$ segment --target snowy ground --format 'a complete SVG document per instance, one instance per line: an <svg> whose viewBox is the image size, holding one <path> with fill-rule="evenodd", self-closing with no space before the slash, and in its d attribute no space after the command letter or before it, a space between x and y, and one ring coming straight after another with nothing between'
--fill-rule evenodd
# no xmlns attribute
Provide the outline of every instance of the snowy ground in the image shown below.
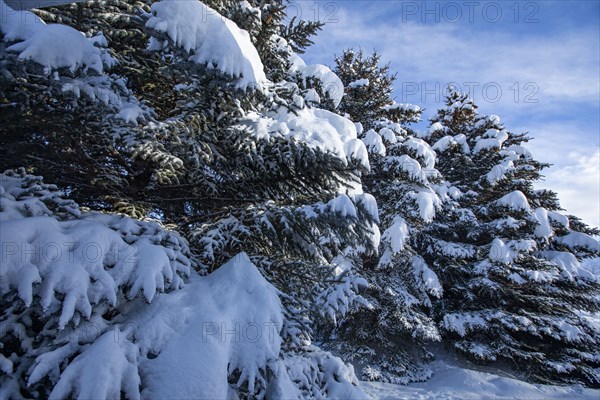
<svg viewBox="0 0 600 400"><path fill-rule="evenodd" d="M416 383L405 386L376 382L361 382L362 389L375 400L408 399L434 399L438 400L447 399L467 400L472 399L517 399L521 400L572 399L585 399L596 400L600 399L600 390L587 389L580 386L571 386L567 387L531 384L511 378L501 376L486 372L465 369L440 361L435 366L435 372L433 378L423 383Z"/></svg>

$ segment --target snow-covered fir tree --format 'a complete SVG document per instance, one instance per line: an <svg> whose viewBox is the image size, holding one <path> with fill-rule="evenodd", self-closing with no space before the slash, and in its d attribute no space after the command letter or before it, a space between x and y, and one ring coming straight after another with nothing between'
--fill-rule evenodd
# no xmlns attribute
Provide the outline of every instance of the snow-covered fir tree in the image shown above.
<svg viewBox="0 0 600 400"><path fill-rule="evenodd" d="M391 96L395 77L389 73L389 65L380 66L377 53L365 58L361 52L349 50L336 59L336 71L347 89L339 110L348 114L359 124L360 136L369 151L371 172L363 178L364 189L376 196L380 218L380 228L383 233L378 256L363 258L362 273L370 285L362 295L368 301L368 305L357 306L328 333L332 337L331 346L359 366L365 379L404 383L425 380L431 376L431 370L423 364L433 357L426 347L427 342L440 340L437 326L430 316L431 300L442 296L442 290L437 277L418 253L416 245L421 238L423 228L432 221L447 193L447 189L438 194L445 187L435 167L435 154L426 142L416 136L408 125L419 120L420 110L417 106L395 103Z"/></svg>
<svg viewBox="0 0 600 400"><path fill-rule="evenodd" d="M324 65L306 65L299 56L321 24L284 20L284 1L164 1L94 2L18 12L1 3L7 12L0 25L0 87L2 127L0 168L13 170L2 175L2 239L21 246L45 246L53 237L78 244L62 254L59 266L16 253L2 260L2 332L2 398L37 397L176 397L224 397L229 390L243 397L344 398L363 396L351 367L311 344L314 320L336 314L359 299L357 292L364 282L353 270L340 270L340 253L349 246L372 254L378 246L375 200L360 189L360 175L370 170L366 149L351 121L327 110L339 106L342 92L339 78ZM261 328L259 341L201 341L203 333L222 334L234 324L257 323ZM58 188L47 187L29 173L42 175L79 204L84 212L66 215L45 205ZM92 265L77 255L83 243L97 243L102 254ZM218 316L219 292L223 297L224 316ZM125 262L127 250L136 253L132 263ZM172 379L189 379L183 386ZM207 327L198 321L215 323Z"/></svg>
<svg viewBox="0 0 600 400"><path fill-rule="evenodd" d="M392 96L394 82L397 74L390 73L390 64L380 65L381 56L376 52L366 57L361 50L348 49L344 51L342 55L335 58L336 66L335 71L343 83L345 88L344 94L338 110L348 114L353 121L361 123L365 130L372 129L377 121L386 119L393 122L407 121L417 121L420 116L420 108L410 105L396 104Z"/></svg>
<svg viewBox="0 0 600 400"><path fill-rule="evenodd" d="M530 139L526 135L510 133L495 115L487 116L478 113L476 104L466 95L450 89L445 105L431 121L429 133L425 138L437 153L437 167L450 184L459 191L426 229L427 246L422 252L423 257L440 278L445 296L434 304L444 339L461 353L476 361L501 363L522 373L527 379L542 382L581 382L596 387L600 385L599 363L600 333L596 324L600 303L600 284L597 276L581 266L580 262L599 256L600 244L592 237L600 232L586 226L577 218L563 214L555 192L533 188L541 177L541 172L547 165L536 161L522 144Z"/></svg>

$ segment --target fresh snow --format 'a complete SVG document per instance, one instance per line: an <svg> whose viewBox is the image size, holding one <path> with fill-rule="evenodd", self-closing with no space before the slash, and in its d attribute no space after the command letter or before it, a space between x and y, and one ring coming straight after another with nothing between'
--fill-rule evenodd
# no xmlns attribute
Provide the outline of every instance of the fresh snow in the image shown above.
<svg viewBox="0 0 600 400"><path fill-rule="evenodd" d="M491 185L495 185L500 181L506 178L507 173L514 170L514 162L510 160L506 160L501 163L495 166L487 173L486 178Z"/></svg>
<svg viewBox="0 0 600 400"><path fill-rule="evenodd" d="M362 140L365 145L370 153L375 154L382 156L386 156L386 148L381 137L375 130L371 129L365 133L365 137Z"/></svg>
<svg viewBox="0 0 600 400"><path fill-rule="evenodd" d="M319 80L321 83L324 91L332 100L335 108L339 105L342 99L344 92L344 86L340 78L327 66L320 64L314 64L310 65L301 65L297 67L297 71L305 80L310 77Z"/></svg>
<svg viewBox="0 0 600 400"><path fill-rule="evenodd" d="M508 208L517 211L525 211L530 212L531 210L530 206L526 197L522 192L517 190L507 194L498 200L497 204Z"/></svg>
<svg viewBox="0 0 600 400"><path fill-rule="evenodd" d="M592 237L584 233L580 232L572 232L564 236L555 238L556 242L564 245L572 249L576 249L578 247L585 248L591 250L595 252L600 252L600 242Z"/></svg>
<svg viewBox="0 0 600 400"><path fill-rule="evenodd" d="M385 110L401 110L413 112L417 113L421 111L420 107L416 105L404 103L398 103L394 102L393 104L385 106L384 107Z"/></svg>
<svg viewBox="0 0 600 400"><path fill-rule="evenodd" d="M413 272L417 281L421 281L423 285L429 294L437 298L441 298L443 293L443 289L435 272L431 270L422 257L418 256L413 256L412 259Z"/></svg>
<svg viewBox="0 0 600 400"><path fill-rule="evenodd" d="M344 86L340 78L327 66L320 64L316 64L306 65L303 59L297 53L292 53L290 56L290 72L299 74L302 79L306 82L307 78L317 79L321 83L323 91L330 97L333 102L335 108L339 105L344 94Z"/></svg>
<svg viewBox="0 0 600 400"><path fill-rule="evenodd" d="M395 216L393 222L391 226L385 230L382 236L382 240L389 245L394 255L403 250L409 235L409 230L408 226L403 218L399 216Z"/></svg>
<svg viewBox="0 0 600 400"><path fill-rule="evenodd" d="M432 191L420 191L414 196L416 200L417 204L419 208L419 214L422 220L427 223L432 221L435 216L436 210L441 206L441 202L437 194Z"/></svg>
<svg viewBox="0 0 600 400"><path fill-rule="evenodd" d="M410 138L401 144L402 146L407 148L415 152L417 157L421 158L424 162L425 167L430 169L434 168L436 160L436 154L428 144L423 140L419 138Z"/></svg>
<svg viewBox="0 0 600 400"><path fill-rule="evenodd" d="M488 257L492 261L505 264L509 264L519 257L521 252L530 252L536 249L536 243L532 240L511 240L505 243L504 241L496 237L491 244Z"/></svg>
<svg viewBox="0 0 600 400"><path fill-rule="evenodd" d="M473 150L474 153L477 153L483 150L492 149L500 149L502 144L499 139L493 138L483 138L485 139L480 139L477 141Z"/></svg>
<svg viewBox="0 0 600 400"><path fill-rule="evenodd" d="M537 224L534 231L534 235L539 238L543 238L547 239L551 237L554 233L554 232L550 223L547 210L541 207L536 209L535 209L533 213L533 217L537 220Z"/></svg>
<svg viewBox="0 0 600 400"><path fill-rule="evenodd" d="M454 136L447 135L438 140L431 148L435 151L440 152L444 152L448 150L451 146L458 145L462 146L462 151L466 154L470 153L470 148L467 142L465 134L459 134ZM437 128L431 132L442 130L443 127L438 121L438 123L442 128Z"/></svg>
<svg viewBox="0 0 600 400"><path fill-rule="evenodd" d="M428 131L429 134L431 134L435 132L441 131L443 132L447 130L440 122L434 122L430 127Z"/></svg>
<svg viewBox="0 0 600 400"><path fill-rule="evenodd" d="M381 137L386 141L391 144L395 144L398 140L396 136L396 134L392 129L385 127L380 129L378 133L380 137Z"/></svg>
<svg viewBox="0 0 600 400"><path fill-rule="evenodd" d="M370 85L369 84L369 79L363 78L361 79L359 79L348 84L348 87L353 88L361 87Z"/></svg>
<svg viewBox="0 0 600 400"><path fill-rule="evenodd" d="M49 74L53 69L62 68L67 68L74 72L77 68L92 69L99 73L103 72L102 54L99 47L94 46L94 40L86 38L84 34L68 26L60 24L46 24L34 14L28 11L14 11L10 7L0 0L0 8L2 15L0 23L0 29L5 36L4 40L17 42L8 47L9 51L19 52L19 59L33 61L44 66L44 73Z"/></svg>
<svg viewBox="0 0 600 400"><path fill-rule="evenodd" d="M269 139L273 137L281 137L305 143L310 147L320 149L325 152L331 152L347 163L356 159L364 168L369 168L368 153L364 143L357 136L356 126L348 119L326 110L306 107L293 113L284 108L262 115L255 112L250 113L240 122L243 126L247 126L258 138Z"/></svg>
<svg viewBox="0 0 600 400"><path fill-rule="evenodd" d="M180 398L225 399L229 397L228 374L237 369L240 373L239 384L248 379L252 386L256 378L260 378L262 369L278 358L281 342L279 335L283 321L281 306L276 290L266 281L245 254L241 253L207 277L194 276L184 288L168 296L162 296L132 318L132 325L145 327L134 333L142 354L153 353L159 356L147 359L140 367L149 385L142 394L146 398Z"/></svg>
<svg viewBox="0 0 600 400"><path fill-rule="evenodd" d="M388 171L393 168L396 168L406 173L411 180L421 183L426 184L427 182L427 178L422 168L420 163L416 160L407 155L402 155L400 156L388 156L384 161L384 171Z"/></svg>
<svg viewBox="0 0 600 400"><path fill-rule="evenodd" d="M370 398L374 400L474 400L511 400L515 399L524 400L561 400L568 399L597 400L600 396L600 390L594 389L588 389L578 385L566 386L557 386L538 384L532 384L504 375L499 375L481 370L463 368L446 361L438 361L433 364L433 377L426 382L412 383L406 386L377 382L361 382L361 386Z"/></svg>
<svg viewBox="0 0 600 400"><path fill-rule="evenodd" d="M215 68L227 75L239 78L237 85L242 88L256 88L261 89L267 81L262 63L256 49L252 43L247 32L241 29L232 21L220 15L216 11L199 1L164 0L152 4L152 17L145 23L147 27L157 32L166 34L175 44L190 53L190 61L206 65L210 68ZM151 38L149 50L160 50L163 45L158 38Z"/></svg>
<svg viewBox="0 0 600 400"><path fill-rule="evenodd" d="M600 277L595 276L592 272L585 268L583 268L577 259L572 253L556 251L540 251L538 254L548 260L552 261L559 266L562 276L570 280L571 280L575 277L582 277L594 281L600 279Z"/></svg>

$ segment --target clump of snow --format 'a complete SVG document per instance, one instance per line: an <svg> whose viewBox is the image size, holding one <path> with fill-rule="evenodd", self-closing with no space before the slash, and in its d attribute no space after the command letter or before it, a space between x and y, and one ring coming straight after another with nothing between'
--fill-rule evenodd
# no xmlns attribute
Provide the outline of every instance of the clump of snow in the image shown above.
<svg viewBox="0 0 600 400"><path fill-rule="evenodd" d="M508 172L514 170L514 163L510 160L505 160L500 164L496 165L490 170L486 176L487 181L492 185L496 184L500 181L505 179Z"/></svg>
<svg viewBox="0 0 600 400"><path fill-rule="evenodd" d="M421 112L421 108L419 106L411 104L405 103L399 103L393 102L393 104L384 106L385 111L386 110L401 110L418 113Z"/></svg>
<svg viewBox="0 0 600 400"><path fill-rule="evenodd" d="M549 220L555 223L560 225L568 230L570 225L568 217L561 213L556 211L548 211L548 216Z"/></svg>
<svg viewBox="0 0 600 400"><path fill-rule="evenodd" d="M396 169L405 172L411 180L424 184L427 183L427 178L419 162L411 157L407 155L402 155L400 156L388 156L384 161L384 170L388 171L391 169Z"/></svg>
<svg viewBox="0 0 600 400"><path fill-rule="evenodd" d="M419 138L415 138L411 137L411 138L402 143L402 146L412 150L416 153L416 156L422 159L426 168L434 168L436 160L436 154L428 144L423 140Z"/></svg>
<svg viewBox="0 0 600 400"><path fill-rule="evenodd" d="M328 202L327 204L331 211L339 214L343 217L350 217L356 219L357 217L357 212L353 202L352 201L349 196L345 194L341 194Z"/></svg>
<svg viewBox="0 0 600 400"><path fill-rule="evenodd" d="M572 249L575 249L579 247L583 248L599 253L600 251L600 242L592 237L584 233L580 232L572 232L564 236L555 238L556 242L564 245Z"/></svg>
<svg viewBox="0 0 600 400"><path fill-rule="evenodd" d="M435 216L435 214L438 208L441 207L441 201L435 192L429 190L427 191L421 191L414 195L416 201L419 208L419 214L421 218L424 222L431 222Z"/></svg>
<svg viewBox="0 0 600 400"><path fill-rule="evenodd" d="M352 82L348 84L348 87L353 88L361 87L370 85L369 84L369 79L365 78L363 78Z"/></svg>
<svg viewBox="0 0 600 400"><path fill-rule="evenodd" d="M324 92L332 99L335 108L339 105L342 99L344 92L344 86L340 78L327 66L320 64L314 64L310 65L299 66L298 71L303 78L305 79L310 77L318 80L321 82Z"/></svg>
<svg viewBox="0 0 600 400"><path fill-rule="evenodd" d="M377 223L379 223L379 212L377 202L374 196L370 194L366 193L359 194L354 194L353 199L356 203L361 205L367 212L370 217Z"/></svg>
<svg viewBox="0 0 600 400"><path fill-rule="evenodd" d="M306 65L303 59L295 53L290 54L290 72L299 74L302 79L306 82L307 78L312 78L320 81L324 92L328 95L333 102L335 108L339 105L344 94L344 86L340 78L327 66L320 64L316 64Z"/></svg>
<svg viewBox="0 0 600 400"><path fill-rule="evenodd" d="M503 143L507 140L509 136L507 131L503 129L504 130L493 129L489 129L483 136L482 138L478 139L473 150L474 153L478 153L483 150L494 149L501 149Z"/></svg>
<svg viewBox="0 0 600 400"><path fill-rule="evenodd" d="M365 136L362 140L365 145L370 153L376 154L382 156L386 156L386 148L381 137L377 132L371 129L365 133Z"/></svg>
<svg viewBox="0 0 600 400"><path fill-rule="evenodd" d="M492 241L488 256L491 261L507 264L511 263L518 258L521 252L530 252L536 249L536 243L532 240L511 240L505 243L504 241L498 238L496 238Z"/></svg>
<svg viewBox="0 0 600 400"><path fill-rule="evenodd" d="M220 15L213 9L198 1L162 0L151 5L153 15L146 23L146 27L167 35L170 40L190 54L190 61L206 65L210 68L215 68L227 75L239 78L237 85L242 88L256 88L261 89L267 81L262 63L256 49L252 43L248 33L240 28L232 21ZM156 51L162 47L157 38L152 38L149 48Z"/></svg>
<svg viewBox="0 0 600 400"><path fill-rule="evenodd" d="M391 129L387 127L385 127L380 129L378 133L380 137L381 137L387 142L391 144L395 144L398 140L396 136L396 133Z"/></svg>
<svg viewBox="0 0 600 400"><path fill-rule="evenodd" d="M454 138L453 136L447 135L438 140L437 142L433 144L432 148L433 150L443 152L447 150L451 145L455 143Z"/></svg>
<svg viewBox="0 0 600 400"><path fill-rule="evenodd" d="M18 42L8 47L9 51L19 52L19 60L30 60L42 65L47 75L52 69L69 68L72 73L79 68L83 68L85 73L89 68L101 74L103 70L102 55L99 47L94 46L95 40L86 38L84 34L68 26L60 24L45 24L39 17L28 11L15 11L5 4L3 0L0 0L0 8L2 12L2 20L0 24L0 29L5 36L4 40Z"/></svg>
<svg viewBox="0 0 600 400"><path fill-rule="evenodd" d="M581 277L589 280L596 281L598 278L590 271L582 267L576 257L572 253L557 251L541 251L537 253L542 257L553 262L558 265L563 277L569 280L573 280L574 277Z"/></svg>
<svg viewBox="0 0 600 400"><path fill-rule="evenodd" d="M473 151L475 154L478 153L483 150L492 149L500 149L501 147L501 143L498 139L494 138L487 138L483 139L479 139L476 143L474 148Z"/></svg>
<svg viewBox="0 0 600 400"><path fill-rule="evenodd" d="M440 152L444 152L448 150L452 146L462 146L462 151L466 154L470 153L470 148L467 142L467 137L463 134L459 134L454 136L447 135L438 140L431 148L435 151Z"/></svg>
<svg viewBox="0 0 600 400"><path fill-rule="evenodd" d="M253 112L249 114L239 122L244 126L250 127L252 132L259 138L269 139L273 137L281 137L305 143L310 147L320 149L325 152L333 153L345 162L356 160L365 168L369 169L368 152L362 141L358 139L355 125L349 120L326 110L314 108L306 108L299 110L294 114L282 107L278 111L263 115Z"/></svg>
<svg viewBox="0 0 600 400"><path fill-rule="evenodd" d="M413 256L412 259L413 272L416 280L422 282L423 286L429 294L437 298L441 298L443 293L443 289L435 272L431 270L422 257L418 256Z"/></svg>
<svg viewBox="0 0 600 400"><path fill-rule="evenodd" d="M523 146L521 145L511 145L501 151L500 154L505 156L509 156L511 153L519 156L526 159L531 159L532 155L530 151Z"/></svg>
<svg viewBox="0 0 600 400"><path fill-rule="evenodd" d="M554 232L550 223L547 210L541 207L536 209L535 209L532 215L537 222L534 232L534 234L536 237L549 239L554 233Z"/></svg>
<svg viewBox="0 0 600 400"><path fill-rule="evenodd" d="M444 132L448 129L447 128L443 126L440 122L436 122L432 124L429 129L428 132L430 134L440 131Z"/></svg>
<svg viewBox="0 0 600 400"><path fill-rule="evenodd" d="M498 200L497 203L498 205L503 206L516 211L525 211L530 212L531 210L530 206L526 197L522 192L517 190L507 194Z"/></svg>
<svg viewBox="0 0 600 400"><path fill-rule="evenodd" d="M409 230L408 226L403 218L399 216L395 216L391 226L384 231L382 238L383 241L389 245L394 255L395 254L403 250L409 235Z"/></svg>

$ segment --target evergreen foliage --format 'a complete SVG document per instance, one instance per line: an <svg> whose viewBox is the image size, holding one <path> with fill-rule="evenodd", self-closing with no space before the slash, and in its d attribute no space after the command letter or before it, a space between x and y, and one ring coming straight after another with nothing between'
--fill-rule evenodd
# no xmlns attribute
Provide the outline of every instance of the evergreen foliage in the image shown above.
<svg viewBox="0 0 600 400"><path fill-rule="evenodd" d="M423 256L442 279L445 295L435 306L436 318L441 323L444 339L472 360L504 362L531 380L542 382L583 382L592 386L599 386L598 363L598 332L593 315L599 315L599 279L579 263L599 255L600 245L591 236L599 233L562 213L556 194L547 190L536 190L534 185L547 165L536 161L522 144L530 139L525 135L512 133L506 130L497 116L480 115L475 104L467 95L451 90L446 99L446 104L433 119L428 139L438 154L438 169L460 192L426 231L430 238Z"/></svg>

